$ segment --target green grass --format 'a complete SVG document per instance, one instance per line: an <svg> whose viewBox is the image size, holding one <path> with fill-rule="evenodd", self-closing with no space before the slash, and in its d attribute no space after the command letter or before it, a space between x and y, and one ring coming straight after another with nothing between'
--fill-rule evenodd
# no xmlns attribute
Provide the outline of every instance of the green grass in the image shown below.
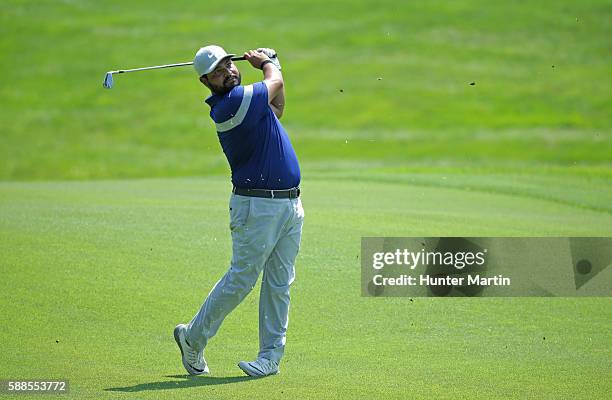
<svg viewBox="0 0 612 400"><path fill-rule="evenodd" d="M455 299L360 298L359 239L364 236L612 236L611 24L612 6L609 0L492 2L472 0L412 2L301 1L250 1L217 2L4 0L0 6L0 231L0 355L0 378L68 378L74 398L417 398L433 399L456 398L606 398L611 391L612 305L609 298L506 298ZM229 192L228 169L203 100L208 94L190 68L117 75L112 91L101 88L105 71L190 60L198 47L215 42L234 52L262 46L278 49L286 82L287 102L284 120L302 166L306 219L293 294L287 353L279 376L256 381L242 378L235 362L255 356L257 348L257 294L253 292L227 320L207 351L213 377L186 378L171 335L175 323L188 321L226 268L230 255L227 208ZM261 79L260 73L240 62L244 83Z"/></svg>
<svg viewBox="0 0 612 400"><path fill-rule="evenodd" d="M538 398L605 398L610 391L611 303L609 298L492 298L486 299L360 298L360 237L382 235L430 236L443 235L611 235L612 214L558 202L490 190L484 191L429 185L314 178L304 183L305 228L294 287L287 350L280 376L259 380L244 379L235 364L238 360L253 357L257 350L257 293L252 293L228 318L206 351L213 377L186 378L171 333L175 323L189 321L214 283L224 274L230 255L227 208L228 181L220 178L83 182L0 183L0 246L2 319L0 376L70 378L73 398L102 398L128 394L132 398L321 398Z"/></svg>
<svg viewBox="0 0 612 400"><path fill-rule="evenodd" d="M223 3L164 2L30 1L9 0L0 4L0 73L5 83L1 88L0 179L71 179L225 174L225 164L203 99L208 91L197 82L191 68L144 72L118 76L114 90L101 89L104 73L109 70L190 60L201 45L216 42L235 52L259 46L273 46L279 51L287 84L287 104L284 122L297 145L302 163L315 159L385 159L394 166L416 161L428 167L433 159L498 162L552 163L567 167L578 163L588 168L610 167L612 150L609 41L612 6L609 1L541 1L537 2L437 1L416 3L381 1L371 4L348 1L308 1L276 2L236 1L229 6ZM245 83L260 79L261 73L240 62Z"/></svg>

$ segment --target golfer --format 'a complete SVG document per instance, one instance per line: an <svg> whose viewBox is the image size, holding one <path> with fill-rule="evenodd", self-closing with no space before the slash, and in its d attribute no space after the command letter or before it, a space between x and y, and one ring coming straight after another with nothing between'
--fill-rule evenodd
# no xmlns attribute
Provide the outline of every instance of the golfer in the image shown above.
<svg viewBox="0 0 612 400"><path fill-rule="evenodd" d="M178 324L173 333L182 354L182 363L190 375L210 373L204 357L204 350L210 340L217 332L224 319L245 297L253 288L261 272L263 272L259 303L259 354L253 362L240 361L238 365L248 376L264 376L278 373L285 346L290 298L290 287L295 277L294 264L299 249L304 213L300 198L300 171L296 155L286 132L280 122L285 103L284 84L279 61L273 49L249 50L243 55L252 67L263 71L263 81L245 86L241 86L241 75L231 58L235 54L228 54L221 47L212 45L200 48L195 57L194 63L199 79L212 93L205 101L211 108L210 115L215 124L221 146L231 167L233 188L229 203L232 256L229 269L211 290L200 309L189 324Z"/></svg>

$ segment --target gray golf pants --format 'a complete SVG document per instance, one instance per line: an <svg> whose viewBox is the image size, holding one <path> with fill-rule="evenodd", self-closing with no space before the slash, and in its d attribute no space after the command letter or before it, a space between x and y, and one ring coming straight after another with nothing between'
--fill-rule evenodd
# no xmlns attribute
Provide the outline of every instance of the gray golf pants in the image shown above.
<svg viewBox="0 0 612 400"><path fill-rule="evenodd" d="M295 277L294 265L300 244L304 213L300 199L272 199L243 196L232 194L230 201L230 225L233 255L229 269L226 273L216 284L208 295L201 308L190 323L187 334L189 343L196 348L204 348L208 342L217 332L224 319L246 296L254 287L259 275L263 271L259 303L259 357L265 358L279 362L284 352L290 300L290 287Z"/></svg>

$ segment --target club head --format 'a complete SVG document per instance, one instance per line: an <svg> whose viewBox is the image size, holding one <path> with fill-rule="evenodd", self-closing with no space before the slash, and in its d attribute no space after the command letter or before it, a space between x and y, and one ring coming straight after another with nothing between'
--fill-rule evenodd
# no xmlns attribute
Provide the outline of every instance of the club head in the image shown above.
<svg viewBox="0 0 612 400"><path fill-rule="evenodd" d="M113 81L112 72L107 72L104 79L103 86L104 88L111 89L113 86Z"/></svg>

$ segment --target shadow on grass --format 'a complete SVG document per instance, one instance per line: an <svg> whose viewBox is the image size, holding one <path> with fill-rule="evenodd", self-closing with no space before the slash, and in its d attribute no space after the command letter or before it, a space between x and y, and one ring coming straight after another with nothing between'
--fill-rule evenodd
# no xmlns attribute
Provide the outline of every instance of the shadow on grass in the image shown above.
<svg viewBox="0 0 612 400"><path fill-rule="evenodd" d="M183 380L177 381L162 381L138 384L133 386L109 388L103 390L107 391L116 392L136 392L156 390L161 390L187 388L191 387L219 385L243 382L262 378L258 377L243 376L223 377L198 376L182 375L167 375L166 378L177 378Z"/></svg>

